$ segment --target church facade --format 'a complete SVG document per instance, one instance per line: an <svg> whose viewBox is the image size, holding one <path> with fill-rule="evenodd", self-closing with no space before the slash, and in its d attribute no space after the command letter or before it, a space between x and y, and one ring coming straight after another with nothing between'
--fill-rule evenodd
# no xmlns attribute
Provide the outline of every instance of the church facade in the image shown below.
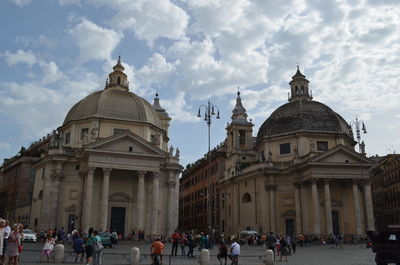
<svg viewBox="0 0 400 265"><path fill-rule="evenodd" d="M124 69L119 59L108 79L104 90L96 91L75 104L68 113L63 123L51 137L48 149L33 166L35 170L35 178L30 224L33 229L50 229L64 227L69 230L76 228L86 230L90 227L110 231L115 229L119 234L126 235L132 231L144 230L146 234L168 234L174 231L178 224L179 173L183 170L179 163L179 150L174 151L168 144L169 139L168 132L170 118L165 110L160 106L157 94L152 105L144 99L129 91L129 84Z"/></svg>
<svg viewBox="0 0 400 265"><path fill-rule="evenodd" d="M309 82L298 69L290 82L291 92L289 103L279 106L261 126L256 138L252 136L253 124L248 118L238 93L230 124L227 127L227 151L224 179L217 184L220 200L220 230L228 234L235 234L243 230L255 230L259 232L282 234L296 234L300 233L320 237L332 233L359 236L374 228L373 212L368 171L375 162L354 150L356 144L349 124L338 114L324 104L313 100L308 86Z"/></svg>

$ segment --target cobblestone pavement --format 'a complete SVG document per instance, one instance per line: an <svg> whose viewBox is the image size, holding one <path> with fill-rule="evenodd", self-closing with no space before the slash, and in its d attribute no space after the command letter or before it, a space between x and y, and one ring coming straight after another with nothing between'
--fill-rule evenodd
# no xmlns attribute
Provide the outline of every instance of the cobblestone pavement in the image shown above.
<svg viewBox="0 0 400 265"><path fill-rule="evenodd" d="M288 262L284 261L280 262L278 256L275 264L300 265L374 265L374 255L370 249L366 249L364 245L346 245L341 249L332 249L328 246L312 246L308 248L302 248L298 247L296 254L288 257ZM130 243L124 242L111 249L107 249L103 251L103 265L129 264L130 249L133 247L139 247L141 254L144 254L141 260L141 264L147 265L151 264L149 255L150 251L150 246L142 243ZM31 244L25 243L20 264L35 265L44 264L40 262L42 243ZM239 264L244 265L260 265L264 264L259 257L265 255L261 247L256 246L249 249L242 247ZM198 265L198 259L199 251L195 250L195 258L191 259L180 256L173 256L170 261L168 256L164 256L163 265ZM65 246L66 251L63 265L75 264L70 245ZM210 252L210 265L220 265L216 257L217 249L215 246ZM166 244L165 254L169 254L171 250L171 244ZM182 254L179 249L177 254ZM230 261L226 263L230 265Z"/></svg>

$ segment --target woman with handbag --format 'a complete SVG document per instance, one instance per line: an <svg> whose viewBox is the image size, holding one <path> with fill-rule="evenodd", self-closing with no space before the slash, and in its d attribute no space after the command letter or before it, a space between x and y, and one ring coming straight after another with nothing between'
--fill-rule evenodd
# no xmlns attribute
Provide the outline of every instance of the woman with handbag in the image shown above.
<svg viewBox="0 0 400 265"><path fill-rule="evenodd" d="M94 234L93 246L94 254L93 261L93 265L101 265L102 253L102 249L103 251L104 247L101 242L101 239L97 230L95 230L93 234Z"/></svg>
<svg viewBox="0 0 400 265"><path fill-rule="evenodd" d="M17 265L19 260L19 255L22 250L22 245L20 244L22 237L22 236L19 231L19 227L18 223L13 225L13 230L10 235L8 239L7 255L8 257L8 265Z"/></svg>

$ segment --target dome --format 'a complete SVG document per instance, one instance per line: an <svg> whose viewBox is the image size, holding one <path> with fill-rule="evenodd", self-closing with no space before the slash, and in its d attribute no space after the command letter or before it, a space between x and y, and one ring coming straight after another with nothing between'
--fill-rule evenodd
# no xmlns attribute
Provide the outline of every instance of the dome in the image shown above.
<svg viewBox="0 0 400 265"><path fill-rule="evenodd" d="M343 118L326 105L316 101L310 100L296 100L281 106L273 112L269 118L263 123L258 132L257 138L257 142L259 142L265 137L271 137L281 135L291 134L297 132L304 132L333 133L342 133L352 139L353 139L351 128Z"/></svg>
<svg viewBox="0 0 400 265"><path fill-rule="evenodd" d="M63 123L63 126L72 121L76 121L91 118L101 118L125 121L149 123L154 125L160 128L161 126L157 112L149 102L133 93L129 92L128 90L115 87L110 87L103 90L92 93L74 105L68 113Z"/></svg>

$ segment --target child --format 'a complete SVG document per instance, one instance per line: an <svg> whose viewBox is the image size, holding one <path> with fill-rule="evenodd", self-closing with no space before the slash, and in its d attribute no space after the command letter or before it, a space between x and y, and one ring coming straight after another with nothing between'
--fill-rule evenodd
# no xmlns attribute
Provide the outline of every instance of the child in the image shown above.
<svg viewBox="0 0 400 265"><path fill-rule="evenodd" d="M48 234L45 241L45 244L42 250L42 254L47 257L47 262L51 261L50 260L50 256L52 253L54 249L55 242L51 235L49 234Z"/></svg>

